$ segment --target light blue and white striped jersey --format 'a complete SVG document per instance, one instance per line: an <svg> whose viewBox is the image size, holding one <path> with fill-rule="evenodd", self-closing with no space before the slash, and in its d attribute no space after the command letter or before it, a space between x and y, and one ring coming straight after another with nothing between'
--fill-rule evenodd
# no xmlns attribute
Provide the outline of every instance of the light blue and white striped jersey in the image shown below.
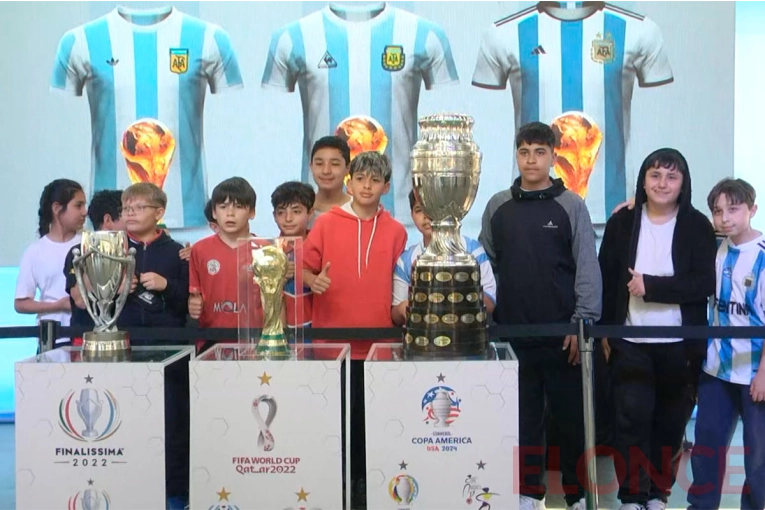
<svg viewBox="0 0 765 510"><path fill-rule="evenodd" d="M716 272L717 278L716 291L710 312L710 325L729 326L765 326L765 311L763 299L765 292L765 236L761 236L756 239L736 247L727 239L723 240L716 256ZM709 340L704 372L728 382L746 385L750 385L758 370L763 350L763 338L749 339L716 338Z"/></svg>
<svg viewBox="0 0 765 510"><path fill-rule="evenodd" d="M395 306L408 299L409 288L411 281L411 272L413 264L424 251L426 247L420 242L407 248L398 259L394 269L392 305ZM485 295L496 303L496 283L489 259L481 244L476 240L462 236L466 251L473 255L480 267L482 287Z"/></svg>
<svg viewBox="0 0 765 510"><path fill-rule="evenodd" d="M359 7L330 5L279 29L273 34L262 81L263 86L273 86L292 93L298 84L302 103L304 133L303 148L302 180L308 183L310 152L315 141L324 136L338 134L342 127L354 124L377 127L376 136L388 139L384 151L391 161L393 172L390 192L381 199L385 208L401 222L411 224L408 196L411 189L409 154L417 138L417 115L420 91L423 83L428 90L438 85L459 80L447 37L441 27L416 15L387 4L363 5ZM354 157L354 140L349 140Z"/></svg>
<svg viewBox="0 0 765 510"><path fill-rule="evenodd" d="M175 142L175 149L163 187L169 201L163 221L170 229L207 225L203 210L208 196L204 159L203 124L204 101L207 87L214 93L243 85L236 57L227 33L217 26L187 15L171 7L137 11L119 7L107 15L66 32L60 41L52 74L51 89L80 96L86 88L90 107L92 131L92 155L91 192L107 189L123 189L132 184L121 148L125 131L133 123L141 119L157 120L169 130Z"/></svg>
<svg viewBox="0 0 765 510"><path fill-rule="evenodd" d="M592 2L587 6L566 9L562 5L571 2L544 2L495 22L483 35L472 81L475 86L493 89L504 89L509 80L512 93L515 115L515 129L534 120L549 124L566 113L583 113L593 121L602 136L587 189L582 191L594 224L605 224L614 207L633 194L636 175L625 164L626 145L629 138L631 102L635 77L642 88L670 83L674 77L663 44L663 37L658 26L648 18L601 2ZM590 143L578 139L575 143Z"/></svg>

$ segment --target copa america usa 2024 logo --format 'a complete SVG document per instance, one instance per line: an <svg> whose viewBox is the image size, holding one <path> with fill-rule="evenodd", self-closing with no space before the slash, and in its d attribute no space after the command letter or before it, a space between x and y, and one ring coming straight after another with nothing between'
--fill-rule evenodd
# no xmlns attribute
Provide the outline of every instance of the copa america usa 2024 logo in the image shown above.
<svg viewBox="0 0 765 510"><path fill-rule="evenodd" d="M412 444L425 445L427 450L433 452L442 452L457 451L460 445L472 444L472 438L468 436L460 436L453 432L455 423L463 412L462 401L458 396L456 391L445 383L446 376L440 373L436 376L437 382L442 383L427 390L421 399L421 411L423 415L423 423L434 428L430 435L413 437L411 440Z"/></svg>

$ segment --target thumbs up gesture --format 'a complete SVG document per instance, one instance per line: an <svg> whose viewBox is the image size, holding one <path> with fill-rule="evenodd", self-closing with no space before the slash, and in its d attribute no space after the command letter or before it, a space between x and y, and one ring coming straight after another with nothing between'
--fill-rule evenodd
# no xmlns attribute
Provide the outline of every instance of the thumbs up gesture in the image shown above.
<svg viewBox="0 0 765 510"><path fill-rule="evenodd" d="M321 294L330 288L331 280L328 276L328 272L330 268L331 263L327 262L323 269L315 278L311 287L312 292L317 294Z"/></svg>

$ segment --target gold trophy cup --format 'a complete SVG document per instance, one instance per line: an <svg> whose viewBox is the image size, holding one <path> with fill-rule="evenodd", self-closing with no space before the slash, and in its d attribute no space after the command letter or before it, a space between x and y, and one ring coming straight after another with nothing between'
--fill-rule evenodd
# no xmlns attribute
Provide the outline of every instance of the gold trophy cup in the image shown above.
<svg viewBox="0 0 765 510"><path fill-rule="evenodd" d="M252 249L252 257L251 268L254 276L254 280L260 288L260 296L264 317L262 333L256 348L257 356L268 359L288 359L291 355L282 320L283 300L283 291L288 265L288 257L280 247L275 245L268 245Z"/></svg>

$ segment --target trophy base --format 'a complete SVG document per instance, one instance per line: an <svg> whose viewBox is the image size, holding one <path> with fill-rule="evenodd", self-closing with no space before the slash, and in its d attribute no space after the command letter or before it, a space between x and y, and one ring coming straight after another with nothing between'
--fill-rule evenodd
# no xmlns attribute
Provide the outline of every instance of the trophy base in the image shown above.
<svg viewBox="0 0 765 510"><path fill-rule="evenodd" d="M83 360L92 361L125 361L129 359L130 355L130 344L127 332L121 331L115 331L111 332L86 332L83 336L82 354Z"/></svg>
<svg viewBox="0 0 765 510"><path fill-rule="evenodd" d="M418 260L413 267L406 326L403 339L403 356L405 360L438 360L461 359L484 356L487 348L487 318L480 278L480 268L474 260L467 264L442 264L432 265Z"/></svg>
<svg viewBox="0 0 765 510"><path fill-rule="evenodd" d="M291 352L286 338L284 334L278 334L274 335L262 335L257 344L256 351L257 356L261 358L275 360L285 360L291 358Z"/></svg>

